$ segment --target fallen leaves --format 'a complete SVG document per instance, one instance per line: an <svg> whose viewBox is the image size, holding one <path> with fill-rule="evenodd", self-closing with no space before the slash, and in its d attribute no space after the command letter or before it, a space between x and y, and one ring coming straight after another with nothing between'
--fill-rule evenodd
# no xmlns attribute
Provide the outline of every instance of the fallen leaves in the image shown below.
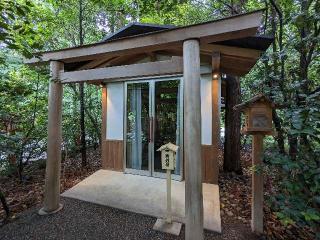
<svg viewBox="0 0 320 240"><path fill-rule="evenodd" d="M24 170L25 179L22 183L15 177L0 176L0 182L1 188L6 198L11 214L9 221L15 219L19 213L35 205L43 203L43 191L45 175L45 168L42 162L31 162ZM93 173L101 167L100 158L100 150L88 150L87 155L89 166L84 169L81 166L81 160L79 155L73 158L69 158L62 162L61 181L61 193L67 189L72 187L88 176ZM0 209L0 219L5 219L5 213L1 206Z"/></svg>

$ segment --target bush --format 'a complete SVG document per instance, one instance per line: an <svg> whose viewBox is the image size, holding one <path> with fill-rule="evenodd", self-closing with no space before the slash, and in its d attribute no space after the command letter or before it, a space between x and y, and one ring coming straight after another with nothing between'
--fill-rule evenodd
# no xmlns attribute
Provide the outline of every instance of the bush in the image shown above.
<svg viewBox="0 0 320 240"><path fill-rule="evenodd" d="M319 239L320 235L319 229L320 221L320 171L318 158L319 154L318 152L311 152L299 151L296 160L292 160L289 156L276 154L274 151L265 155L265 159L268 165L270 173L274 175L274 183L276 183L276 190L274 195L270 196L271 207L283 224L296 224L300 226L307 226L311 227Z"/></svg>

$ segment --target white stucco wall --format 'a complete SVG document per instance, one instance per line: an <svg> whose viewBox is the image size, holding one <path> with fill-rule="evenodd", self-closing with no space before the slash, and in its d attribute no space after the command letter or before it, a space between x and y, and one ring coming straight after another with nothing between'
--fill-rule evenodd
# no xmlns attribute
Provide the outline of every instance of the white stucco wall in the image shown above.
<svg viewBox="0 0 320 240"><path fill-rule="evenodd" d="M212 88L212 82L211 75L202 75L200 84L201 90L201 144L207 145L211 145L212 139L212 94L211 96Z"/></svg>
<svg viewBox="0 0 320 240"><path fill-rule="evenodd" d="M107 113L106 134L106 138L110 140L123 140L123 128L124 106L124 84L122 83L110 83L108 84L107 85Z"/></svg>

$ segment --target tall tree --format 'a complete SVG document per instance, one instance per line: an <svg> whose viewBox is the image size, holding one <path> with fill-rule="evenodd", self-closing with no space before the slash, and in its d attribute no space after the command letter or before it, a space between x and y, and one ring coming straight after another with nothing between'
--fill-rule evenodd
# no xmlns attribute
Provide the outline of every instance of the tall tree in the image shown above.
<svg viewBox="0 0 320 240"><path fill-rule="evenodd" d="M226 88L225 111L225 131L224 154L223 169L227 172L234 172L238 174L242 174L241 162L240 151L241 146L240 141L241 116L239 111L234 111L233 107L241 102L241 94L240 79L231 75L227 75L226 82ZM239 14L243 11L247 0L241 0L239 1L231 0L230 3L226 1L222 1L223 5L227 7L230 11L230 15Z"/></svg>
<svg viewBox="0 0 320 240"><path fill-rule="evenodd" d="M224 154L224 158L223 167L224 171L229 172L234 172L238 174L242 174L241 162L240 155L240 150L241 146L240 141L240 127L241 120L239 111L234 111L233 107L241 102L240 95L241 97L240 82L240 78L228 75L227 74L226 83L226 88L225 111L225 131Z"/></svg>
<svg viewBox="0 0 320 240"><path fill-rule="evenodd" d="M85 100L84 87L84 83L79 83L79 89L80 95L79 93L80 99L80 125L81 145L81 149L82 165L84 168L87 164L86 149L86 140L85 121ZM79 0L79 45L82 46L84 42L83 27L83 20L84 22L83 15L84 8L83 5L83 0Z"/></svg>

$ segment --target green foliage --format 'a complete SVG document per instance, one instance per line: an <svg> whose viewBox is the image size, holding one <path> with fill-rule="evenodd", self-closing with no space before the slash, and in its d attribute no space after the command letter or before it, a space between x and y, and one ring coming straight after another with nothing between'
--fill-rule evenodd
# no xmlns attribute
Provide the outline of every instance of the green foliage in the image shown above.
<svg viewBox="0 0 320 240"><path fill-rule="evenodd" d="M46 145L46 122L47 100L47 88L46 84L48 80L46 73L36 72L21 64L20 58L11 51L2 52L7 60L5 65L0 65L0 142L0 154L1 158L5 158L8 164L6 164L7 168L2 168L12 173L12 167L16 167L16 171L21 177L23 167L30 159L37 158L42 154Z"/></svg>
<svg viewBox="0 0 320 240"><path fill-rule="evenodd" d="M0 20L0 43L4 43L9 49L19 50L24 55L28 57L32 57L32 50L41 48L42 44L38 35L38 30L36 30L35 26L29 13L36 10L36 6L32 1L28 0L15 1L9 0L2 0L0 3L0 11L1 15Z"/></svg>
<svg viewBox="0 0 320 240"><path fill-rule="evenodd" d="M285 224L290 224L307 225L313 227L320 225L320 212L319 207L320 201L320 171L318 159L319 152L302 151L298 153L297 161L293 161L289 156L276 154L275 153L266 155L267 162L270 166L271 174L278 173L274 182L278 183L275 195L271 197L272 207L281 221Z"/></svg>

